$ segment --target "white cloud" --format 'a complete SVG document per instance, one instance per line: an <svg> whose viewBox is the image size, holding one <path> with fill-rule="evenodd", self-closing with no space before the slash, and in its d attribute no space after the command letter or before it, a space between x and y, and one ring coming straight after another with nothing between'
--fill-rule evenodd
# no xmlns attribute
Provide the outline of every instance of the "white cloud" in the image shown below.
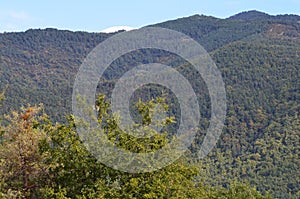
<svg viewBox="0 0 300 199"><path fill-rule="evenodd" d="M131 27L127 26L114 26L109 28L99 31L103 33L111 33L116 32L122 30L128 31L136 29L136 28Z"/></svg>
<svg viewBox="0 0 300 199"><path fill-rule="evenodd" d="M5 29L12 30L17 28L15 24L11 23L5 23L2 28Z"/></svg>
<svg viewBox="0 0 300 199"><path fill-rule="evenodd" d="M26 12L24 11L19 11L13 10L7 11L0 10L0 24L2 24L2 26L0 28L0 32L1 32L22 31L27 29L34 24L36 20Z"/></svg>
<svg viewBox="0 0 300 199"><path fill-rule="evenodd" d="M8 16L14 19L21 20L30 20L31 18L28 13L27 13L23 11L18 12L14 11L12 11L8 13Z"/></svg>

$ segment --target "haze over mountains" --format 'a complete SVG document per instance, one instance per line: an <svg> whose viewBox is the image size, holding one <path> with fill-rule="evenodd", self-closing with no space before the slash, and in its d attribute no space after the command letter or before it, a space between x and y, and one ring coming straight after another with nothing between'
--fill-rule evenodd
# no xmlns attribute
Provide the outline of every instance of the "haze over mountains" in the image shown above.
<svg viewBox="0 0 300 199"><path fill-rule="evenodd" d="M221 72L226 86L228 109L225 127L217 148L202 163L206 168L205 183L216 186L224 186L232 179L246 181L255 186L262 192L268 191L274 196L280 198L300 198L300 192L300 122L299 118L300 102L300 15L283 15L273 16L257 11L250 11L237 14L226 19L221 19L210 16L196 15L151 25L176 30L184 33L196 40L208 51ZM0 91L8 85L1 113L6 113L25 105L43 103L45 107L45 112L57 121L65 121L64 116L71 113L71 103L72 87L77 72L86 55L98 44L116 33L91 33L52 29L36 29L23 32L7 33L0 34ZM118 76L129 70L132 65L154 62L169 63L179 70L185 71L184 65L178 64L171 59L169 54L146 50L137 52L134 56L130 55L122 57L114 62L98 89L109 94ZM204 100L201 106L203 121L201 132L205 131L209 122L209 100ZM208 99L205 85L200 81L199 85L195 85L199 90L199 98ZM143 92L136 95L143 96ZM190 75L190 79L196 78Z"/></svg>

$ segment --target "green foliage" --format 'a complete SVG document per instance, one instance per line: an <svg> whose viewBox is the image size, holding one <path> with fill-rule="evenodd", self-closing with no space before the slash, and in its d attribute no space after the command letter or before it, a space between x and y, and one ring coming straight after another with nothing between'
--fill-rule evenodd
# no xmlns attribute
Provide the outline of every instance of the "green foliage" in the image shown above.
<svg viewBox="0 0 300 199"><path fill-rule="evenodd" d="M48 173L46 164L43 161L43 156L39 150L39 142L45 138L45 132L35 126L37 117L36 114L40 111L41 107L30 107L22 114L18 114L17 112L13 112L11 117L7 117L9 125L1 128L3 132L2 142L0 148L1 188L1 192L8 197L12 197L13 194L16 197L20 195L23 197L28 198L40 197L39 189L47 178Z"/></svg>
<svg viewBox="0 0 300 199"><path fill-rule="evenodd" d="M8 87L7 85L2 92L0 94L0 109L2 107L2 103L5 97L5 93Z"/></svg>
<svg viewBox="0 0 300 199"><path fill-rule="evenodd" d="M4 98L4 92L3 92L1 93L0 94L0 108L2 106L2 102Z"/></svg>
<svg viewBox="0 0 300 199"><path fill-rule="evenodd" d="M257 192L255 188L251 188L249 185L236 182L233 182L230 186L230 188L228 189L221 189L217 191L218 195L217 197L212 196L212 197L209 198L220 198L220 195L222 198L233 199L245 199L243 198L252 199L269 199L273 198L268 194L266 196L262 195L258 192Z"/></svg>
<svg viewBox="0 0 300 199"><path fill-rule="evenodd" d="M200 171L199 165L190 163L187 158L182 157L172 164L158 171L138 174L125 173L115 170L100 163L87 151L77 135L74 124L74 119L71 115L68 119L68 124L61 124L57 123L53 125L47 116L37 116L42 107L29 107L21 113L13 112L12 117L9 117L10 124L4 127L5 134L5 140L0 146L1 163L0 166L0 196L4 198L54 198L58 199L77 198L139 198L143 199L154 198L239 198L247 197L256 198L268 198L261 195L254 189L244 185L235 185L228 190L223 188L221 189L210 188L195 180ZM98 107L107 107L103 112L99 111L99 117L100 121L114 120L107 110L109 106L105 100L104 96L100 96L97 101ZM139 101L137 105L144 120L148 118L148 114L154 106L154 100L146 103ZM121 143L124 138L130 151L135 144L135 140L120 137ZM164 137L152 138L158 147L164 143ZM108 123L106 127L109 131L115 131L115 126ZM163 105L165 100L162 97L155 100ZM148 151L141 147L137 152L144 151ZM155 142L157 139L162 141Z"/></svg>
<svg viewBox="0 0 300 199"><path fill-rule="evenodd" d="M159 149L168 143L168 139L167 138L168 132L157 132L150 127L149 126L152 122L154 116L156 112L167 112L168 106L165 102L165 98L161 97L158 97L149 101L146 103L139 100L135 105L138 111L138 113L141 119L141 124L135 124L133 129L129 129L133 132L130 133L138 134L143 137L149 137L147 138L140 138L130 135L126 132L123 132L118 126L119 122L116 117L109 114L111 112L109 104L105 99L104 95L99 95L96 104L97 110L99 110L98 121L101 125L105 132L109 132L107 134L109 140L117 145L117 146L136 153L147 153L152 152ZM174 117L164 117L161 121L157 121L154 126L165 128L169 124L174 122Z"/></svg>

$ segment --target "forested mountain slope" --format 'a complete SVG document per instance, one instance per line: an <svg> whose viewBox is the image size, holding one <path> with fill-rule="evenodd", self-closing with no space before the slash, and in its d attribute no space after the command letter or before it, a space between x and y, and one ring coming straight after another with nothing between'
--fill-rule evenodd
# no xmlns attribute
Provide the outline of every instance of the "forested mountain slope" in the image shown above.
<svg viewBox="0 0 300 199"><path fill-rule="evenodd" d="M211 185L226 186L233 179L249 182L263 192L270 191L273 196L280 198L300 198L300 142L300 115L300 16L294 15L287 15L271 16L267 14L255 11L249 11L224 19L197 15L152 25L176 30L185 33L200 43L211 55L222 74L226 87L228 107L225 128L216 148L209 154L209 158L201 160L205 176L199 176L199 180ZM29 30L25 32L0 34L0 90L8 85L2 107L1 113L6 113L23 105L43 103L46 111L55 121L64 121L64 116L71 113L71 103L72 87L76 73L87 54L98 44L113 34L74 32L52 29L43 30ZM113 64L114 72L102 86L108 93L115 81L114 77L127 69L129 56L118 60ZM168 62L170 55L156 52L140 51L138 56L134 57L135 64L153 60ZM203 117L204 124L201 132L205 130L210 114L203 105L204 112ZM192 148L196 150L202 138L199 139ZM200 83L199 87L205 89L205 85ZM118 65L123 67L118 71Z"/></svg>

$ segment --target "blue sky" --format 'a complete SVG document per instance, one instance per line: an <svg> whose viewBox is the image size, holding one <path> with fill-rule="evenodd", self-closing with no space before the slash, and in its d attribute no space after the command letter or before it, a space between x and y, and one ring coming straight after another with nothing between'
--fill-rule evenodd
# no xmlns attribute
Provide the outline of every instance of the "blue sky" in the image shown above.
<svg viewBox="0 0 300 199"><path fill-rule="evenodd" d="M204 0L133 0L118 0L120 1L108 0L104 1L98 0L72 0L26 0L22 1L12 0L0 0L0 32L23 31L32 28L45 28L49 27L61 29L86 31L93 32L98 32L109 27L122 25L134 27L139 27L150 24L161 22L168 20L196 14L201 14L214 16L224 18L243 11L254 9L272 14L296 14L300 15L300 0Z"/></svg>

